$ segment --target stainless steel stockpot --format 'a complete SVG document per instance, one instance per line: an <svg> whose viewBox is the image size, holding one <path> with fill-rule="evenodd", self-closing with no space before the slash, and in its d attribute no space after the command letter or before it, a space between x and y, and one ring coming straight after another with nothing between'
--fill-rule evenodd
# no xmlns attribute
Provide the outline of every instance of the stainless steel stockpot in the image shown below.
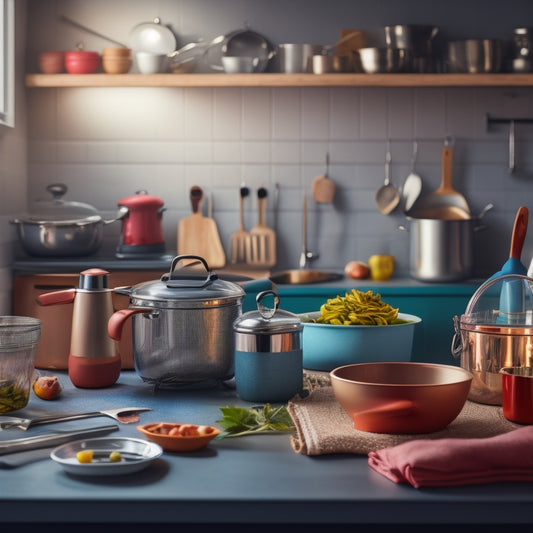
<svg viewBox="0 0 533 533"><path fill-rule="evenodd" d="M488 204L476 218L452 220L408 217L410 238L410 275L418 280L432 282L443 282L456 281L468 278L472 275L474 266L474 233L484 228L481 222L483 215L492 208L493 204ZM400 229L407 229L404 225Z"/></svg>
<svg viewBox="0 0 533 533"><path fill-rule="evenodd" d="M232 377L234 372L234 348L233 323L242 313L242 305L245 289L236 283L220 279L215 271L211 271L203 258L192 255L180 255L173 259L169 273L162 276L160 280L145 282L132 287L116 288L115 292L130 296L130 308L115 312L110 319L108 326L109 335L116 340L120 340L123 323L132 316L132 339L134 367L143 380L161 386L183 385L204 382L222 382ZM248 286L262 285L263 280L252 280Z"/></svg>

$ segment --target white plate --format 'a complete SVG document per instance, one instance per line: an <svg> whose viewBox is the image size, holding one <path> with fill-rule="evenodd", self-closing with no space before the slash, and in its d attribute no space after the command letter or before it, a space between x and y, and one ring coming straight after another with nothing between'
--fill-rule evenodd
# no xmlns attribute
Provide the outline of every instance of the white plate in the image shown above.
<svg viewBox="0 0 533 533"><path fill-rule="evenodd" d="M143 23L136 26L132 31L129 38L129 45L133 50L137 52L141 51L164 55L172 52L176 50L176 38L169 28L157 22L151 23Z"/></svg>
<svg viewBox="0 0 533 533"><path fill-rule="evenodd" d="M136 472L145 468L155 459L161 456L163 452L162 448L154 443L139 439L130 438L104 437L103 438L85 439L67 443L56 448L51 452L50 457L64 468L65 472L81 475L103 476L125 474ZM89 463L80 463L75 455L81 450L94 450L93 462ZM109 453L114 452L120 452L122 458L120 462L109 462Z"/></svg>

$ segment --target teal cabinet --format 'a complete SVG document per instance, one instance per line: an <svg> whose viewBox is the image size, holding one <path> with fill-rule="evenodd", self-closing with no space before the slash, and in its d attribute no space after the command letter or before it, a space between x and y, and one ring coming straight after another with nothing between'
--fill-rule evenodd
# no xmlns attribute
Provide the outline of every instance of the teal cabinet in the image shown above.
<svg viewBox="0 0 533 533"><path fill-rule="evenodd" d="M457 365L460 363L451 355L451 347L454 334L454 316L459 316L464 313L470 299L482 282L456 285L429 285L416 283L401 285L374 285L356 286L358 290L364 291L371 290L375 293L379 293L384 301L397 308L402 312L419 316L422 320L415 331L412 361ZM319 286L278 286L277 291L281 301L281 308L294 313L301 313L319 310L322 304L338 295L342 296L354 287L347 285L332 285L323 284Z"/></svg>

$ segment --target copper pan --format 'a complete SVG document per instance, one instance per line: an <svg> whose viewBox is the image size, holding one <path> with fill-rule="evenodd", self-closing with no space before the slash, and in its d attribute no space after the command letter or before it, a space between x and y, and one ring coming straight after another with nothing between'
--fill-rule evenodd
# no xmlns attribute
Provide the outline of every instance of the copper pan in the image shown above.
<svg viewBox="0 0 533 533"><path fill-rule="evenodd" d="M339 403L353 421L355 429L369 432L395 434L408 434L429 433L443 429L457 417L466 402L472 379L471 373L459 367L448 365L406 362L400 363L379 362L347 365L334 369L330 374L333 390Z"/></svg>

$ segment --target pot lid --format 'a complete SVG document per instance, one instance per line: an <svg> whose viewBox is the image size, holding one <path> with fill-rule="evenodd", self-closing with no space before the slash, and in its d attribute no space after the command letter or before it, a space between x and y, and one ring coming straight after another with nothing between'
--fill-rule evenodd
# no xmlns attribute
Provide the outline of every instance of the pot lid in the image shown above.
<svg viewBox="0 0 533 533"><path fill-rule="evenodd" d="M527 276L512 274L509 275L492 276L479 287L470 300L464 313L460 318L461 328L490 332L496 329L503 331L502 327L512 333L508 327L514 328L533 327L533 279Z"/></svg>
<svg viewBox="0 0 533 533"><path fill-rule="evenodd" d="M38 200L33 203L29 214L22 218L23 222L38 223L54 222L57 223L69 223L82 221L91 222L101 221L101 217L96 209L89 204L78 202L64 200L63 197L68 190L66 185L62 184L51 184L45 188L52 196L52 200Z"/></svg>
<svg viewBox="0 0 533 533"><path fill-rule="evenodd" d="M129 47L136 51L149 52L155 54L166 55L176 50L176 39L170 28L162 24L160 18L156 18L151 22L147 22L139 24L132 29L129 39Z"/></svg>
<svg viewBox="0 0 533 533"><path fill-rule="evenodd" d="M218 278L216 272L210 270L205 260L199 256L189 255L180 255L173 259L169 273L162 276L160 280L144 282L133 287L129 292L132 304L168 308L192 308L221 307L241 301L245 292L239 285Z"/></svg>
<svg viewBox="0 0 533 533"><path fill-rule="evenodd" d="M259 293L256 298L258 310L245 313L235 321L233 327L235 332L242 333L265 334L277 334L298 331L303 329L303 325L298 316L292 313L279 309L280 298L274 290L267 290ZM268 297L273 297L273 307L269 308L262 301Z"/></svg>
<svg viewBox="0 0 533 533"><path fill-rule="evenodd" d="M118 207L122 206L127 207L132 210L151 209L157 209L163 206L164 204L163 200L155 196L149 195L146 190L139 190L134 195L121 199L118 203Z"/></svg>

